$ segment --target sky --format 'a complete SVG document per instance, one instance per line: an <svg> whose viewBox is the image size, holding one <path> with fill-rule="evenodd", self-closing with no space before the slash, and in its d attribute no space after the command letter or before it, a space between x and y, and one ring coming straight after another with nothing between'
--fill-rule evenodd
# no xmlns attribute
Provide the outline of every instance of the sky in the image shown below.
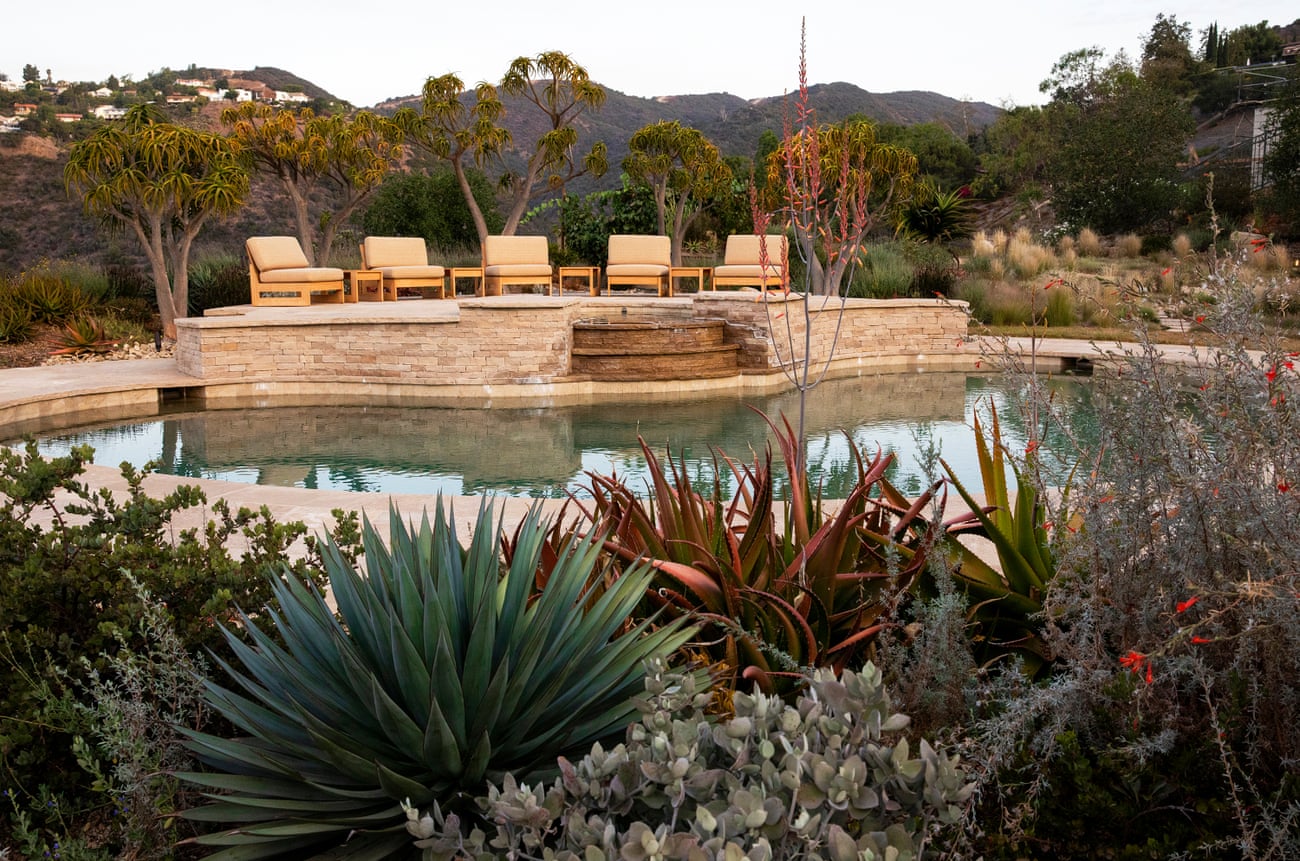
<svg viewBox="0 0 1300 861"><path fill-rule="evenodd" d="M188 3L59 1L54 8L31 2L11 4L4 17L9 37L0 51L0 71L19 81L26 63L59 80L103 82L110 74L140 78L167 67L180 72L190 65L240 70L262 65L285 69L362 108L393 97L417 94L428 77L454 72L469 86L483 80L497 82L515 58L558 49L586 68L592 79L608 88L641 97L725 92L747 99L777 96L798 89L800 19L806 17L808 83L848 82L876 94L914 89L1006 107L1043 103L1038 85L1064 53L1091 46L1136 56L1158 13L1172 14L1193 26L1194 42L1208 25L1217 21L1221 32L1262 20L1288 25L1300 12L1294 1L1182 2L1176 7L1148 0L1097 0L1065 3L1058 0L935 0L925 3L832 0L805 8L772 0L620 2L510 0L443 2L388 0L377 6L342 0Z"/></svg>

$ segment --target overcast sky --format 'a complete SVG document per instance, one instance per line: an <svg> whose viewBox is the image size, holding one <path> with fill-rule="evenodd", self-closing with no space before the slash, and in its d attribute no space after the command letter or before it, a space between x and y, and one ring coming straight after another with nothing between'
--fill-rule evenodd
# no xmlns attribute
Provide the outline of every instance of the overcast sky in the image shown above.
<svg viewBox="0 0 1300 861"><path fill-rule="evenodd" d="M61 0L55 4L15 2L4 12L6 40L0 51L0 71L17 81L28 62L57 79L102 81L112 74L140 78L166 67L180 71L191 65L244 70L259 65L283 68L360 107L418 92L426 78L455 71L466 84L498 80L515 57L555 50L566 52L604 86L640 97L726 92L748 99L778 95L797 89L800 18L806 16L809 83L849 82L872 92L923 90L1005 106L1042 103L1037 86L1062 54L1095 44L1111 55L1123 48L1133 57L1160 11L1192 24L1194 36L1216 20L1222 33L1246 23L1290 24L1300 11L1294 1L1182 2L1177 5L1140 0L1100 0L1066 3L1055 0L935 0L925 3L840 0L803 7L771 0L623 2L488 0L287 3L283 0L215 3Z"/></svg>

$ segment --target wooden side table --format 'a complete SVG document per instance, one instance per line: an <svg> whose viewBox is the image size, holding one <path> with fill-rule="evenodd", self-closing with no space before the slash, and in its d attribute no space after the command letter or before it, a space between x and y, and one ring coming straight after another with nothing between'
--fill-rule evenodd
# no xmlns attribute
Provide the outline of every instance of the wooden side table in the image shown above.
<svg viewBox="0 0 1300 861"><path fill-rule="evenodd" d="M673 285L677 278L696 278L698 285L696 293L705 291L706 279L712 276L712 267L706 266L671 266L669 275L670 287L670 295L674 294Z"/></svg>
<svg viewBox="0 0 1300 861"><path fill-rule="evenodd" d="M457 297L457 283L459 279L470 279L474 284L474 295L483 296L483 288L484 274L481 266L475 267L448 267L449 299Z"/></svg>
<svg viewBox="0 0 1300 861"><path fill-rule="evenodd" d="M599 266L560 266L558 270L557 279L552 289L552 295L563 295L565 278L584 279L589 295L594 296L599 295Z"/></svg>
<svg viewBox="0 0 1300 861"><path fill-rule="evenodd" d="M397 292L395 286L385 287L383 273L379 270L352 269L347 271L352 296L347 301L397 301Z"/></svg>

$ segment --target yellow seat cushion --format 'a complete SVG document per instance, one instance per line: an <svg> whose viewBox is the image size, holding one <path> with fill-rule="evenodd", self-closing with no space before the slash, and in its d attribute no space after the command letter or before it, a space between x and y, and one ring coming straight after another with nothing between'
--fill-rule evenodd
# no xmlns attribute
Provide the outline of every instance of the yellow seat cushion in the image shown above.
<svg viewBox="0 0 1300 861"><path fill-rule="evenodd" d="M270 270L293 269L307 269L310 265L296 237L288 236L269 236L267 237L251 237L246 240L246 248L253 263L260 272L264 273Z"/></svg>
<svg viewBox="0 0 1300 861"><path fill-rule="evenodd" d="M429 263L425 240L419 237L366 237L363 241L363 254L366 267L373 269L385 269L391 267L406 267L410 266L427 267Z"/></svg>

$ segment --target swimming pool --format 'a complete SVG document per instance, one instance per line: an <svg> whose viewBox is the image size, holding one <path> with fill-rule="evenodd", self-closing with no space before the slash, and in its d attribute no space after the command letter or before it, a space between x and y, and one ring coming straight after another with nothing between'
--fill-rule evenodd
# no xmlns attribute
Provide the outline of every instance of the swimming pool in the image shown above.
<svg viewBox="0 0 1300 861"><path fill-rule="evenodd" d="M703 481L713 474L713 450L747 462L767 445L772 434L757 409L775 418L783 413L796 420L799 396L787 391L776 395L665 396L638 400L602 399L580 404L491 407L356 405L267 406L196 410L182 407L147 419L62 429L38 436L40 449L46 455L64 454L74 445L91 444L98 464L156 462L159 473L230 481L334 490L421 494L557 497L583 492L589 472L620 475L639 488L648 475L638 435L661 457L669 450ZM956 372L867 376L826 381L809 395L806 432L809 467L829 498L844 495L852 480L849 438L869 453L880 447L898 454L890 479L905 492L916 493L927 484L935 451L953 464L963 482L979 483L971 421L976 411L997 407L1008 446L1022 452L1028 435L1022 410L1027 380ZM1096 438L1090 384L1076 379L1040 378L1037 384L1049 390L1072 436ZM1061 451L1067 435L1055 425L1048 428L1044 450Z"/></svg>

